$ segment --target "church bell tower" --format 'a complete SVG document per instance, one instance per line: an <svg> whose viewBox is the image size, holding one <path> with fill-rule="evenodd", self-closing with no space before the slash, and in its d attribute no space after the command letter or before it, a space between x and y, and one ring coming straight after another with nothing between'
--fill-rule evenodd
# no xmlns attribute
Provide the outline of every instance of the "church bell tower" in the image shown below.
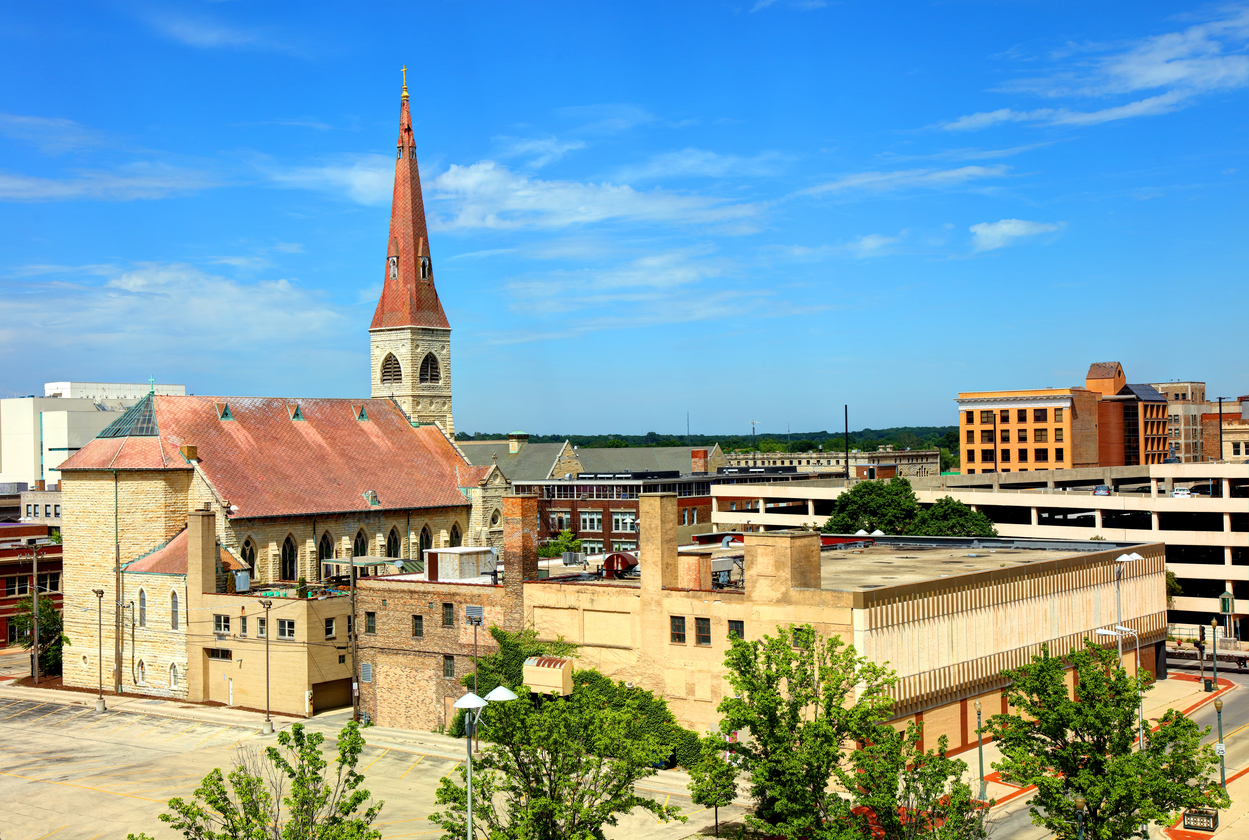
<svg viewBox="0 0 1249 840"><path fill-rule="evenodd" d="M405 68L391 215L382 292L370 328L372 398L394 398L415 424L438 422L448 435L454 435L450 367L450 335L451 329L436 292L411 121Z"/></svg>

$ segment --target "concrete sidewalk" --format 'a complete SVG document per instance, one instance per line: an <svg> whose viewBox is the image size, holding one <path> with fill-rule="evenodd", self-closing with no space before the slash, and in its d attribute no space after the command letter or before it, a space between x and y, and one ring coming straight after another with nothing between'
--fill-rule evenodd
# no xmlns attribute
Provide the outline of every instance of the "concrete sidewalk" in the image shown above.
<svg viewBox="0 0 1249 840"><path fill-rule="evenodd" d="M1227 790L1231 800L1231 807L1219 812L1219 826L1214 832L1183 830L1181 820L1177 825L1165 830L1165 835L1175 840L1200 840L1214 836L1233 838L1249 837L1249 767L1228 778Z"/></svg>

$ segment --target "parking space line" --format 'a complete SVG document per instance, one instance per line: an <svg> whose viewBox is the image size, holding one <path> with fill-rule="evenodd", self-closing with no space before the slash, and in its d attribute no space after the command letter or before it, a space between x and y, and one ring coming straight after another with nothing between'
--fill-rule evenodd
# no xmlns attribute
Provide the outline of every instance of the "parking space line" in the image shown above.
<svg viewBox="0 0 1249 840"><path fill-rule="evenodd" d="M25 721L25 723L30 724L42 719L53 714L55 714L61 711L66 707L62 706L58 706L52 710L34 719L29 721Z"/></svg>
<svg viewBox="0 0 1249 840"><path fill-rule="evenodd" d="M34 709L39 708L48 704L38 704L18 711L11 715L0 720L7 720Z"/></svg>
<svg viewBox="0 0 1249 840"><path fill-rule="evenodd" d="M46 766L39 769L52 769L53 765L58 768L63 767L87 763L95 763L108 759L96 758L91 759L84 759L76 761L64 762L56 762L55 759L52 766ZM79 768L83 770L88 768ZM70 772L79 772L78 770Z"/></svg>
<svg viewBox="0 0 1249 840"><path fill-rule="evenodd" d="M422 761L425 756L421 754L417 759L399 778L402 779L414 768Z"/></svg>
<svg viewBox="0 0 1249 840"><path fill-rule="evenodd" d="M666 809L672 794L668 794L665 798L663 805ZM661 823L664 821L657 817L657 823Z"/></svg>
<svg viewBox="0 0 1249 840"><path fill-rule="evenodd" d="M233 743L229 749L233 749L243 742L243 741L247 740L257 733L253 731L247 735L237 741Z"/></svg>
<svg viewBox="0 0 1249 840"><path fill-rule="evenodd" d="M114 711L100 717L98 720L84 728L85 729L93 727L122 713L121 711Z"/></svg>
<svg viewBox="0 0 1249 840"><path fill-rule="evenodd" d="M122 775L131 775L135 773L142 773L149 769L145 767L145 768L131 770L127 770L128 767L137 767L136 763L131 765L123 765L117 772L101 774L84 778L105 778Z"/></svg>
<svg viewBox="0 0 1249 840"><path fill-rule="evenodd" d="M213 732L201 741L196 744L197 747L202 745L217 736L227 731L228 731L228 727L226 727Z"/></svg>
<svg viewBox="0 0 1249 840"><path fill-rule="evenodd" d="M171 741L178 737L187 733L193 730L202 724L202 722L197 722L190 727L170 737L167 742Z"/></svg>
<svg viewBox="0 0 1249 840"><path fill-rule="evenodd" d="M362 772L362 776L363 775L367 774L368 770L379 760L387 754L390 750L385 748L382 753L377 756Z"/></svg>
<svg viewBox="0 0 1249 840"><path fill-rule="evenodd" d="M154 799L118 792L104 790L87 786L53 780L41 779L4 772L0 771L0 776L5 776L49 784L99 792L161 804L164 804L164 800Z"/></svg>
<svg viewBox="0 0 1249 840"><path fill-rule="evenodd" d="M120 730L136 723L143 719L141 715L137 715L131 720L123 724L115 729L110 731L108 734L112 734Z"/></svg>
<svg viewBox="0 0 1249 840"><path fill-rule="evenodd" d="M171 718L163 719L159 723L151 729L141 735L135 736L140 738L150 734L160 729L165 725L175 719Z"/></svg>
<svg viewBox="0 0 1249 840"><path fill-rule="evenodd" d="M69 825L65 825L49 833L44 835L40 838L37 838L37 840L45 840L55 834L61 831Z"/></svg>

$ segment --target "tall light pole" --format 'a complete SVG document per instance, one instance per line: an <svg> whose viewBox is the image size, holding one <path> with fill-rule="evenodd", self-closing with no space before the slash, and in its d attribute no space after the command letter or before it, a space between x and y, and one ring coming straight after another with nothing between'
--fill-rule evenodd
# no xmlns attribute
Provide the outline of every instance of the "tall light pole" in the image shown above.
<svg viewBox="0 0 1249 840"><path fill-rule="evenodd" d="M1123 554L1115 559L1116 566L1115 570L1116 590L1116 626L1122 625L1121 596L1121 582L1124 566L1123 564L1136 560L1140 560L1144 558L1136 552L1128 554ZM1122 667L1122 637L1120 636L1118 645L1119 667Z"/></svg>
<svg viewBox="0 0 1249 840"><path fill-rule="evenodd" d="M1216 698L1214 702L1217 714L1219 738L1218 745L1218 752L1220 759L1220 766L1221 784L1226 792L1226 785L1225 752L1223 736L1222 717L1221 715L1223 704L1222 698Z"/></svg>
<svg viewBox="0 0 1249 840"><path fill-rule="evenodd" d="M467 801L466 840L474 840L472 795L473 737L483 709L491 702L504 702L517 699L517 695L505 686L499 685L490 692L484 699L471 692L467 693L453 704L455 708L465 710L467 760L466 763Z"/></svg>
<svg viewBox="0 0 1249 840"><path fill-rule="evenodd" d="M986 784L984 771L983 752L982 715L982 710L981 701L977 700L975 706L977 717L977 727L980 781L979 797L982 802L987 801L986 792Z"/></svg>
<svg viewBox="0 0 1249 840"><path fill-rule="evenodd" d="M1131 629L1123 626L1117 625L1114 630L1108 630L1104 628L1098 628L1095 633L1100 636L1111 636L1119 638L1120 647L1123 635L1130 634L1136 637L1136 672L1138 679L1140 670L1139 645L1139 636ZM1143 716L1143 692L1139 692L1140 705L1139 710L1140 732L1140 752L1145 750L1145 728Z"/></svg>
<svg viewBox="0 0 1249 840"><path fill-rule="evenodd" d="M1078 829L1078 840L1083 840L1084 834L1084 819L1087 800L1083 795L1077 794L1074 800L1077 813Z"/></svg>
<svg viewBox="0 0 1249 840"><path fill-rule="evenodd" d="M270 715L270 637L272 632L270 620L270 612L272 605L272 601L266 599L259 602L260 606L265 610L265 663L266 685L266 717L262 727L262 734L272 734L274 730Z"/></svg>
<svg viewBox="0 0 1249 840"><path fill-rule="evenodd" d="M104 595L104 589L93 589L92 592L97 596L97 631L98 651L97 655L98 663L98 694L96 706L96 712L101 713L106 710L106 706L102 691L102 599Z"/></svg>
<svg viewBox="0 0 1249 840"><path fill-rule="evenodd" d="M1217 683L1217 634L1218 624L1217 619L1212 618L1211 623L1212 651L1212 691L1217 693L1219 689Z"/></svg>

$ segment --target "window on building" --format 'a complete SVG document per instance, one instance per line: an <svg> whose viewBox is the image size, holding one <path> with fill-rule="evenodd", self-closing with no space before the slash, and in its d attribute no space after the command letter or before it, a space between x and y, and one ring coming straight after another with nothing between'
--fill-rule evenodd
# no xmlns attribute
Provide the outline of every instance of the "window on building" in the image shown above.
<svg viewBox="0 0 1249 840"><path fill-rule="evenodd" d="M1011 461L1011 451L1008 449L1002 449L1000 455L1001 462L1008 463Z"/></svg>
<svg viewBox="0 0 1249 840"><path fill-rule="evenodd" d="M139 660L136 667L136 683L139 685L146 685L146 666L144 660Z"/></svg>
<svg viewBox="0 0 1249 840"><path fill-rule="evenodd" d="M598 532L602 530L602 510L594 510L592 511L580 511L580 531Z"/></svg>
<svg viewBox="0 0 1249 840"><path fill-rule="evenodd" d="M262 617L257 619L257 638L265 638L267 631L267 622L265 618Z"/></svg>
<svg viewBox="0 0 1249 840"><path fill-rule="evenodd" d="M33 518L38 514L32 514L32 505L27 503L26 508L26 516L29 520L29 518Z"/></svg>
<svg viewBox="0 0 1249 840"><path fill-rule="evenodd" d="M400 541L397 529L392 528L387 536L386 543L386 558L400 558Z"/></svg>
<svg viewBox="0 0 1249 840"><path fill-rule="evenodd" d="M458 523L454 523L452 526L449 537L450 547L458 547L462 545L462 534Z"/></svg>
<svg viewBox="0 0 1249 840"><path fill-rule="evenodd" d="M1238 442L1232 442L1232 455L1237 456L1241 455L1241 444Z"/></svg>
<svg viewBox="0 0 1249 840"><path fill-rule="evenodd" d="M991 449L981 449L980 459L982 463L993 463L995 458L995 450Z"/></svg>
<svg viewBox="0 0 1249 840"><path fill-rule="evenodd" d="M1017 422L1023 423L1027 421L1027 409L1017 409L1016 415Z"/></svg>
<svg viewBox="0 0 1249 840"><path fill-rule="evenodd" d="M1053 411L1053 418L1055 423L1059 423L1063 422L1064 412L1064 408L1055 408Z"/></svg>
<svg viewBox="0 0 1249 840"><path fill-rule="evenodd" d="M731 638L735 636L740 639L744 639L744 622L739 620L728 620L728 627L729 637Z"/></svg>
<svg viewBox="0 0 1249 840"><path fill-rule="evenodd" d="M681 512L681 525L684 526L688 525L688 509L683 508Z"/></svg>
<svg viewBox="0 0 1249 840"><path fill-rule="evenodd" d="M368 555L368 539L363 530L357 532L353 542L353 557L360 557Z"/></svg>
<svg viewBox="0 0 1249 840"><path fill-rule="evenodd" d="M603 544L601 540L586 540L582 539L582 552L586 554L597 554L602 552L603 548Z"/></svg>
<svg viewBox="0 0 1249 840"><path fill-rule="evenodd" d="M637 549L637 545L636 541L626 540L614 540L612 544L614 551L633 551Z"/></svg>
<svg viewBox="0 0 1249 840"><path fill-rule="evenodd" d="M686 642L685 621L685 617L681 616L670 616L670 639L672 643L684 644Z"/></svg>
<svg viewBox="0 0 1249 840"><path fill-rule="evenodd" d="M61 514L60 509L60 505L54 505L54 516L59 518Z"/></svg>
<svg viewBox="0 0 1249 840"><path fill-rule="evenodd" d="M966 424L970 425L974 425L975 421L975 415L974 411L965 411L965 420Z"/></svg>
<svg viewBox="0 0 1249 840"><path fill-rule="evenodd" d="M1053 440L1056 442L1064 442L1064 429L1060 427L1054 429L1054 435Z"/></svg>
<svg viewBox="0 0 1249 840"><path fill-rule="evenodd" d="M1054 456L1056 462L1061 462L1065 460L1065 452L1064 448L1056 448L1054 451L1055 455Z"/></svg>
<svg viewBox="0 0 1249 840"><path fill-rule="evenodd" d="M994 421L994 412L991 410L982 410L980 413L980 422L983 424L992 424Z"/></svg>
<svg viewBox="0 0 1249 840"><path fill-rule="evenodd" d="M966 443L971 444L975 443L974 430L968 429L965 433Z"/></svg>
<svg viewBox="0 0 1249 840"><path fill-rule="evenodd" d="M447 679L454 679L455 675L455 660L453 655L443 655L443 676Z"/></svg>
<svg viewBox="0 0 1249 840"><path fill-rule="evenodd" d="M170 592L170 628L175 630L179 629L179 599L177 591Z"/></svg>
<svg viewBox="0 0 1249 840"><path fill-rule="evenodd" d="M400 363L393 354L388 354L383 361L382 365L380 378L382 384L397 384L402 383L402 372ZM392 264L392 271L395 265Z"/></svg>
<svg viewBox="0 0 1249 840"><path fill-rule="evenodd" d="M691 518L691 525L698 525L698 508L690 508Z"/></svg>
<svg viewBox="0 0 1249 840"><path fill-rule="evenodd" d="M1033 442L1048 442L1048 429L1044 428L1037 428L1033 430Z"/></svg>
<svg viewBox="0 0 1249 840"><path fill-rule="evenodd" d="M50 504L46 504L44 507L44 517L50 518L52 514L52 508Z"/></svg>
<svg viewBox="0 0 1249 840"><path fill-rule="evenodd" d="M1033 454L1035 462L1044 463L1049 461L1049 452L1048 448L1035 448Z"/></svg>
<svg viewBox="0 0 1249 840"><path fill-rule="evenodd" d="M11 646L17 644L18 640L17 626L11 619L7 623L7 627L6 638L7 644Z"/></svg>
<svg viewBox="0 0 1249 840"><path fill-rule="evenodd" d="M336 638L336 622L334 618L325 618L324 621L325 639L332 639Z"/></svg>
<svg viewBox="0 0 1249 840"><path fill-rule="evenodd" d="M318 544L318 558L322 567L322 578L327 578L332 576L334 572L333 564L331 561L335 558L334 542L327 530L322 536Z"/></svg>
<svg viewBox="0 0 1249 840"><path fill-rule="evenodd" d="M214 632L220 634L225 634L230 632L231 622L230 616L226 615L214 615Z"/></svg>
<svg viewBox="0 0 1249 840"><path fill-rule="evenodd" d="M277 638L281 640L295 640L295 621L291 619L277 619Z"/></svg>
<svg viewBox="0 0 1249 840"><path fill-rule="evenodd" d="M412 615L412 637L420 638L424 636L423 620L423 615Z"/></svg>
<svg viewBox="0 0 1249 840"><path fill-rule="evenodd" d="M454 604L450 603L442 603L442 625L445 627L454 626L455 622L455 611Z"/></svg>
<svg viewBox="0 0 1249 840"><path fill-rule="evenodd" d="M16 577L10 577L5 579L5 592L6 596L21 595L26 595L29 591L29 578L25 576L20 576Z"/></svg>
<svg viewBox="0 0 1249 840"><path fill-rule="evenodd" d="M147 622L147 614L146 591L140 588L138 596L138 626L145 629Z"/></svg>
<svg viewBox="0 0 1249 840"><path fill-rule="evenodd" d="M633 532L635 528L636 513L632 511L612 511L612 531L618 533L626 533Z"/></svg>
<svg viewBox="0 0 1249 840"><path fill-rule="evenodd" d="M1017 458L1018 462L1026 463L1028 460L1028 450L1025 448L1021 448L1017 450Z"/></svg>
<svg viewBox="0 0 1249 840"><path fill-rule="evenodd" d="M975 450L969 449L966 452L966 458L969 463L975 463Z"/></svg>
<svg viewBox="0 0 1249 840"><path fill-rule="evenodd" d="M60 573L54 572L52 573L40 574L38 578L38 585L41 592L56 592L60 590Z"/></svg>
<svg viewBox="0 0 1249 840"><path fill-rule="evenodd" d="M281 552L280 569L280 578L285 581L295 581L298 576L298 558L297 551L293 537L288 534L283 543Z"/></svg>
<svg viewBox="0 0 1249 840"><path fill-rule="evenodd" d="M695 644L701 646L709 646L711 643L711 618L695 617Z"/></svg>
<svg viewBox="0 0 1249 840"><path fill-rule="evenodd" d="M171 664L169 670L169 685L170 689L177 689L179 677L177 666L175 664Z"/></svg>
<svg viewBox="0 0 1249 840"><path fill-rule="evenodd" d="M244 563L251 569L255 569L256 553L256 545L250 537L245 540L242 548L241 555Z"/></svg>
<svg viewBox="0 0 1249 840"><path fill-rule="evenodd" d="M243 636L247 636L248 632L248 620L246 616L241 616L239 620L239 635Z"/></svg>
<svg viewBox="0 0 1249 840"><path fill-rule="evenodd" d="M999 421L1002 423L1010 423L1010 409L1001 409L999 413Z"/></svg>
<svg viewBox="0 0 1249 840"><path fill-rule="evenodd" d="M205 651L207 658L219 660L232 660L232 651L226 649L206 648Z"/></svg>
<svg viewBox="0 0 1249 840"><path fill-rule="evenodd" d="M983 444L989 444L995 442L993 430L989 429L981 430L980 437L980 442Z"/></svg>
<svg viewBox="0 0 1249 840"><path fill-rule="evenodd" d="M1033 410L1033 422L1048 422L1048 409L1041 408Z"/></svg>
<svg viewBox="0 0 1249 840"><path fill-rule="evenodd" d="M433 353L428 353L422 361L420 366L419 381L423 384L435 384L439 383L441 378L440 365Z"/></svg>
<svg viewBox="0 0 1249 840"><path fill-rule="evenodd" d="M1000 442L1005 443L1010 443L1010 430L1002 430L1000 434Z"/></svg>
<svg viewBox="0 0 1249 840"><path fill-rule="evenodd" d="M374 635L376 634L376 612L365 612L365 624L366 622L365 634Z"/></svg>

